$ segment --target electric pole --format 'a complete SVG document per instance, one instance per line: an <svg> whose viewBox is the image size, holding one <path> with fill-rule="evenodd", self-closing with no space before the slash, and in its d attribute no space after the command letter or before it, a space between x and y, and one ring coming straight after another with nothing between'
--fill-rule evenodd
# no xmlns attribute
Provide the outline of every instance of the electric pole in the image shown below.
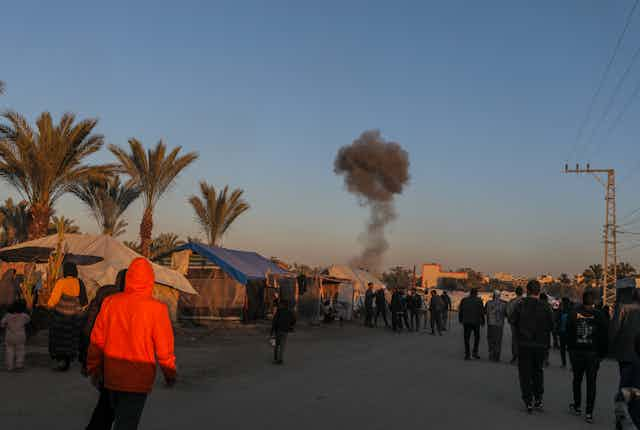
<svg viewBox="0 0 640 430"><path fill-rule="evenodd" d="M575 169L570 169L566 163L564 173L587 174L591 174L605 189L605 200L606 206L604 230L603 234L604 242L603 265L602 298L603 304L615 303L615 298L616 290L615 286L617 279L617 235L616 212L616 202L615 169L592 169L588 163L585 168L581 168L578 163ZM607 176L606 183L603 178L603 174Z"/></svg>

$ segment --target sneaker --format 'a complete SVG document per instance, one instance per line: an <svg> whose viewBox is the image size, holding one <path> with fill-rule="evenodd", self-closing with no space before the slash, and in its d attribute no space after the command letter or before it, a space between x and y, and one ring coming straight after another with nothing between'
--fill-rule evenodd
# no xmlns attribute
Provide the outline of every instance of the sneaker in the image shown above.
<svg viewBox="0 0 640 430"><path fill-rule="evenodd" d="M593 423L593 415L591 414L586 414L585 417L585 421L590 424Z"/></svg>
<svg viewBox="0 0 640 430"><path fill-rule="evenodd" d="M470 361L471 359L471 357L469 356L465 356L464 359L466 361Z"/></svg>
<svg viewBox="0 0 640 430"><path fill-rule="evenodd" d="M473 357L474 359L478 359L482 358L477 354L474 354Z"/></svg>
<svg viewBox="0 0 640 430"><path fill-rule="evenodd" d="M534 404L534 407L536 411L541 412L544 410L544 406L542 400L536 400Z"/></svg>
<svg viewBox="0 0 640 430"><path fill-rule="evenodd" d="M527 413L529 414L533 414L534 408L533 404L529 402L525 404Z"/></svg>
<svg viewBox="0 0 640 430"><path fill-rule="evenodd" d="M581 410L580 406L576 406L575 404L570 404L569 409L570 413L573 415L577 416L581 416Z"/></svg>

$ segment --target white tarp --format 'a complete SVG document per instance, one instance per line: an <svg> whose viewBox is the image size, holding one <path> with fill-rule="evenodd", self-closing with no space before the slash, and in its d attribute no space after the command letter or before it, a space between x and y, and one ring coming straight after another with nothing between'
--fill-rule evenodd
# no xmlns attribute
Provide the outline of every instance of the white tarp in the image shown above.
<svg viewBox="0 0 640 430"><path fill-rule="evenodd" d="M386 286L381 281L368 271L360 269L356 269L346 265L333 265L328 270L328 274L333 277L352 280L353 284L353 298L354 308L357 309L363 306L364 295L365 295L369 283L373 283L374 290L382 289L386 289Z"/></svg>
<svg viewBox="0 0 640 430"><path fill-rule="evenodd" d="M64 251L72 254L102 257L103 261L90 265L78 266L79 275L85 282L92 281L99 285L113 284L117 274L121 269L126 269L133 260L142 256L132 250L121 242L108 235L65 234L64 241ZM156 283L167 286L188 294L197 294L197 292L183 275L174 270L152 263ZM58 239L56 235L50 236L1 249L0 251L4 252L24 248L56 248Z"/></svg>

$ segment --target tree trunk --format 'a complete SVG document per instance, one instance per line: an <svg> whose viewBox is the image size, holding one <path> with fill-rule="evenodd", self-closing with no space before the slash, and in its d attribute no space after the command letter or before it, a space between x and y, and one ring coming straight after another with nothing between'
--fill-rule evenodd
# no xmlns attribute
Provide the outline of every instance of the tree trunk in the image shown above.
<svg viewBox="0 0 640 430"><path fill-rule="evenodd" d="M150 256L150 251L151 239L153 227L153 212L152 208L146 208L143 215L142 221L140 225L140 243L141 253L144 257L149 258Z"/></svg>
<svg viewBox="0 0 640 430"><path fill-rule="evenodd" d="M28 235L30 240L41 238L47 235L49 223L52 212L51 208L47 205L43 204L33 204L30 209L30 215L31 217L28 229Z"/></svg>

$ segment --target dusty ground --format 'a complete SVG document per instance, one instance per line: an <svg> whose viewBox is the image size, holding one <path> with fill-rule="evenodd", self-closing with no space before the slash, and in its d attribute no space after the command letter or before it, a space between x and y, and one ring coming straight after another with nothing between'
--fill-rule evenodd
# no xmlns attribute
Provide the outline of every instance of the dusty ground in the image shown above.
<svg viewBox="0 0 640 430"><path fill-rule="evenodd" d="M159 383L148 401L141 425L143 429L220 428L260 429L265 428L300 429L390 429L400 425L406 428L521 430L547 428L572 430L587 428L583 420L566 413L570 397L570 373L560 368L557 353L552 358L552 367L546 371L546 412L529 417L523 411L519 397L516 368L507 364L496 364L485 361L463 362L461 331L456 328L444 337L434 337L424 334L395 335L382 329L372 330L357 326L318 328L302 327L290 339L286 366L273 367L265 328L205 331L201 330L185 330L180 333L177 348L181 379L175 389L166 389ZM0 428L5 429L83 429L97 398L96 391L79 375L77 366L67 375L49 371L44 337L40 337L29 348L28 369L23 373L0 372ZM612 397L617 378L614 363L605 363L600 373L596 423L588 428L599 429L612 429ZM486 358L486 342L483 338L482 355ZM508 350L508 338L503 349Z"/></svg>

